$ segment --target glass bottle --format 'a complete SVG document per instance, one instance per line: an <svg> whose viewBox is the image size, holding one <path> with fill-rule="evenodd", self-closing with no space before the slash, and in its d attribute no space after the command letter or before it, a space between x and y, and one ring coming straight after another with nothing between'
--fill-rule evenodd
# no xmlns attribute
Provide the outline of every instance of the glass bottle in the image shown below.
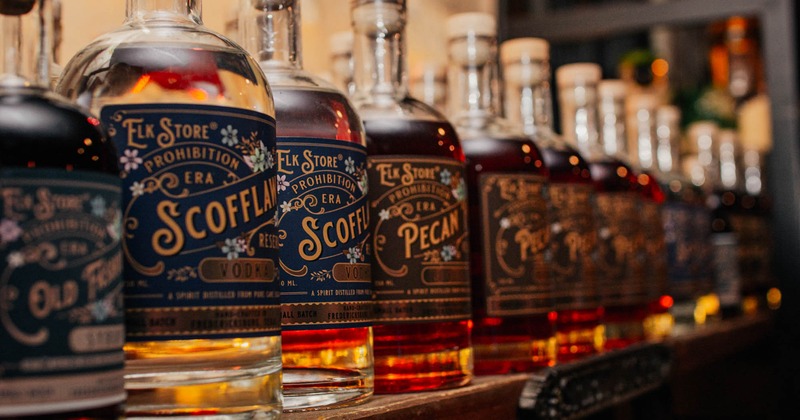
<svg viewBox="0 0 800 420"><path fill-rule="evenodd" d="M549 314L554 310L552 281L549 264L548 172L538 149L531 139L496 114L491 83L497 72L496 55L496 23L493 16L482 13L463 13L450 16L447 21L450 92L452 115L467 161L467 178L471 243L471 263L473 320L474 324L472 336L476 374L499 374L528 371L554 365L556 348L552 318Z"/></svg>
<svg viewBox="0 0 800 420"><path fill-rule="evenodd" d="M711 225L712 217L711 210L716 206L715 187L719 182L719 166L717 146L717 138L719 131L719 127L715 121L698 121L689 125L687 129L687 136L690 150L690 154L684 159L684 164L690 177L697 199L693 208L694 233L692 237L693 242L692 271L695 278L695 294L697 301L693 314L695 322L701 324L705 323L709 318L713 319L719 314L719 303L718 298L714 291L714 265L713 246L711 240Z"/></svg>
<svg viewBox="0 0 800 420"><path fill-rule="evenodd" d="M299 48L300 32L300 0L240 0L241 20L239 26L244 33L243 44L259 62L270 82L275 102L277 120L279 229L281 241L280 267L282 319L282 347L284 410L289 411L351 404L372 395L373 386L372 333L371 327L372 295L370 268L365 137L362 123L343 93L302 69L302 56Z"/></svg>
<svg viewBox="0 0 800 420"><path fill-rule="evenodd" d="M658 210L659 202L663 200L663 195L652 174L655 126L652 114L657 100L655 96L642 93L629 94L629 85L620 79L604 79L597 84L601 141L605 154L624 163L632 170L640 196L635 212L638 216L639 228L633 234L632 252L630 256L631 274L641 286L637 294L631 297L633 306L632 312L642 317L641 322L637 321L629 324L626 329L615 331L613 325L607 325L607 338L610 347L614 348L616 341L622 341L624 347L629 342L640 341L647 333L644 328L650 324L650 303L654 298L651 286L657 287L656 272L665 270L665 261L659 261L656 255L649 255L649 251L663 246L663 235L660 214ZM636 110L635 121L630 130L628 129L629 119L627 110L630 105Z"/></svg>
<svg viewBox="0 0 800 420"><path fill-rule="evenodd" d="M643 340L643 322L646 315L646 306L642 305L644 283L638 273L636 237L642 223L637 210L641 203L638 181L631 167L619 159L604 153L598 125L598 97L597 86L601 76L601 67L592 63L575 63L560 67L556 72L561 110L562 126L565 138L575 144L587 161L597 193L595 210L598 235L597 281L602 304L605 310L606 348L619 348Z"/></svg>
<svg viewBox="0 0 800 420"><path fill-rule="evenodd" d="M127 415L132 418L159 415L212 415L230 418L275 417L281 412L280 350L280 308L279 304L276 160L274 105L266 79L255 61L235 44L202 26L200 0L128 0L124 26L95 40L68 63L57 89L99 115L115 142L122 167L125 270Z"/></svg>
<svg viewBox="0 0 800 420"><path fill-rule="evenodd" d="M330 52L331 72L334 82L339 89L345 92L348 96L352 96L355 90L355 86L353 78L353 60L352 56L353 48L353 32L348 30L334 33L330 38Z"/></svg>
<svg viewBox="0 0 800 420"><path fill-rule="evenodd" d="M719 171L718 182L714 189L711 225L711 242L713 247L714 289L719 299L720 310L723 317L730 317L740 314L742 307L742 281L740 273L739 256L739 234L734 228L732 220L737 214L746 213L744 207L745 195L740 191L737 158L737 145L738 141L736 132L731 129L724 129L719 131L718 138Z"/></svg>
<svg viewBox="0 0 800 420"><path fill-rule="evenodd" d="M594 200L595 191L588 164L577 150L556 134L552 128L552 97L550 87L549 45L545 40L537 38L521 38L504 42L501 47L504 81L505 114L509 120L521 126L523 130L534 142L541 152L548 175L550 196L548 213L551 220L550 247L552 258L550 264L556 307L557 360L561 362L581 358L602 351L604 336L602 321L603 309L599 304L593 258L596 252L597 240L592 204Z"/></svg>
<svg viewBox="0 0 800 420"><path fill-rule="evenodd" d="M356 91L354 102L364 122L367 135L370 212L376 315L374 327L375 393L392 393L428 390L466 385L474 374L470 340L471 321L466 189L464 155L455 131L443 116L426 105L408 96L405 79L404 38L406 11L404 0L357 0L352 3L352 19L355 35L354 52Z"/></svg>
<svg viewBox="0 0 800 420"><path fill-rule="evenodd" d="M669 299L665 298L662 304L669 307L674 322L681 328L694 323L695 293L695 275L693 271L693 260L696 256L694 236L693 212L701 196L697 194L689 179L683 175L681 160L681 110L675 106L659 106L656 111L656 127L657 144L655 156L658 168L658 179L665 194L665 201L662 209L668 272L668 289Z"/></svg>
<svg viewBox="0 0 800 420"><path fill-rule="evenodd" d="M669 311L670 300L667 294L668 282L668 267L665 240L663 207L666 199L661 183L657 159L658 148L657 119L656 114L659 104L658 96L649 92L642 92L627 97L627 120L631 129L633 149L630 155L636 171L642 194L642 204L640 210L642 225L639 232L642 238L640 248L643 252L642 264L646 296L649 308L645 324L645 332L648 337L657 338L668 336L674 322Z"/></svg>
<svg viewBox="0 0 800 420"><path fill-rule="evenodd" d="M64 98L49 91L49 60L38 60L49 56L51 0L0 1L0 257L2 261L0 331L0 416L30 419L105 419L122 417L125 394L123 379L123 347L124 332L120 235L121 190L114 148L99 128L98 121Z"/></svg>

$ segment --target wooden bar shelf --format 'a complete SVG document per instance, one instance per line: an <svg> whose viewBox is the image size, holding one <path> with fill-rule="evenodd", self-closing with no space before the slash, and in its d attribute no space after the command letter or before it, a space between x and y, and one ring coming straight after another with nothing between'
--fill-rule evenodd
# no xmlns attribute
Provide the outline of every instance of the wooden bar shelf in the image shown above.
<svg viewBox="0 0 800 420"><path fill-rule="evenodd" d="M671 375L687 373L735 354L768 338L774 330L774 313L760 313L695 327L659 343L643 343L621 350L609 352L580 361L560 365L536 373L478 377L469 386L456 389L421 393L375 396L364 404L339 409L287 414L283 417L290 420L308 420L315 419L348 420L374 419L389 420L432 419L453 420L490 419L579 418L627 402L665 384Z"/></svg>

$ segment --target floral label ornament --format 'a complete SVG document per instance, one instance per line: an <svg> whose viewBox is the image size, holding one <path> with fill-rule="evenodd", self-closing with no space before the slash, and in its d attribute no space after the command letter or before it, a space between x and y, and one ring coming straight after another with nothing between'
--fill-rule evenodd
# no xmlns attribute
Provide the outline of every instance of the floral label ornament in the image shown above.
<svg viewBox="0 0 800 420"><path fill-rule="evenodd" d="M368 170L370 182L369 190L371 219L375 220L372 241L374 255L372 267L376 301L376 318L385 323L419 322L468 319L471 315L468 267L469 244L466 216L467 198L463 164L453 159L412 156L376 156L369 159Z"/></svg>
<svg viewBox="0 0 800 420"><path fill-rule="evenodd" d="M124 332L122 282L122 261L120 245L121 197L119 179L115 176L92 172L2 168L0 172L0 276L0 337L3 359L0 375L0 407L35 407L31 413L40 413L52 404L75 403L84 400L104 399L121 400ZM68 366L80 380L64 374L63 366ZM85 383L105 383L104 387L86 387ZM91 359L93 363L88 367L84 362Z"/></svg>
<svg viewBox="0 0 800 420"><path fill-rule="evenodd" d="M273 336L279 334L278 234L276 218L278 203L277 169L274 118L257 112L213 106L156 104L106 106L101 112L101 117L120 153L124 193L122 214L127 333L128 341ZM232 311L236 312L237 322L222 322ZM164 322L149 322L156 317Z"/></svg>
<svg viewBox="0 0 800 420"><path fill-rule="evenodd" d="M372 291L369 240L368 182L366 167L366 148L360 144L328 139L284 137L278 139L278 171L279 229L281 249L280 273L283 328L289 330L356 327L369 325L372 319Z"/></svg>

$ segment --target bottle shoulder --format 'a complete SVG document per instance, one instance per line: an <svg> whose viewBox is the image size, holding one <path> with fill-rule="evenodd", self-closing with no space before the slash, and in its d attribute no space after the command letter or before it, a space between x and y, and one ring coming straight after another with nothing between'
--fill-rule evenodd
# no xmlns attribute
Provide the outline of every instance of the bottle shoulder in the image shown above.
<svg viewBox="0 0 800 420"><path fill-rule="evenodd" d="M60 96L40 88L3 89L0 92L0 166L11 166L42 167L100 172L117 175L118 171L114 146L105 137L98 121L86 112Z"/></svg>
<svg viewBox="0 0 800 420"><path fill-rule="evenodd" d="M423 121L451 125L448 119L437 110L421 101L406 95L399 98L388 96L379 96L371 97L356 93L353 99L353 103L364 121L383 119L399 119L411 121Z"/></svg>
<svg viewBox="0 0 800 420"><path fill-rule="evenodd" d="M267 69L266 75L271 84L276 108L276 116L279 121L277 128L278 137L307 137L340 140L365 145L365 137L363 124L359 115L347 97L337 89L307 72L298 70L277 72Z"/></svg>
<svg viewBox="0 0 800 420"><path fill-rule="evenodd" d="M274 116L274 107L269 86L258 64L234 42L200 25L174 22L168 23L126 24L114 31L102 35L75 55L65 67L55 90L96 113L104 106L114 104L147 103L184 103L226 106L251 110Z"/></svg>

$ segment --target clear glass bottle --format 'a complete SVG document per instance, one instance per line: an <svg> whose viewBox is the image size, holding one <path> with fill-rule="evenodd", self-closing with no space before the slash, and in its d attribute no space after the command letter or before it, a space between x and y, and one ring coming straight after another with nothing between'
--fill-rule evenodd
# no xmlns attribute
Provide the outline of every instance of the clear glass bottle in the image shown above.
<svg viewBox="0 0 800 420"><path fill-rule="evenodd" d="M66 66L57 89L99 115L117 146L123 181L126 318L126 379L128 417L199 415L230 418L276 417L281 413L280 322L278 256L275 112L271 92L258 64L234 43L202 26L200 0L128 0L126 21L121 28L98 38L74 57Z"/></svg>
<svg viewBox="0 0 800 420"><path fill-rule="evenodd" d="M695 293L695 276L693 272L693 259L696 255L694 236L693 211L700 199L688 178L683 175L681 160L681 110L675 106L659 106L656 111L656 134L657 138L656 159L658 170L658 179L665 194L665 201L662 209L668 272L668 289L669 298L665 298L661 304L668 307L677 329L694 323Z"/></svg>
<svg viewBox="0 0 800 420"><path fill-rule="evenodd" d="M50 0L0 1L0 257L2 261L0 331L0 416L24 419L109 419L122 417L125 394L123 378L123 357L124 331L120 234L122 196L114 147L106 138L95 119L64 98L49 91L49 58L50 37Z"/></svg>
<svg viewBox="0 0 800 420"><path fill-rule="evenodd" d="M474 324L472 336L476 374L499 374L530 371L555 364L556 348L553 320L553 290L549 264L548 172L538 148L529 137L498 116L494 106L493 79L497 73L496 54L496 23L492 15L481 13L464 13L451 16L447 21L450 92L452 115L467 161L467 178L471 240L471 263L473 320Z"/></svg>
<svg viewBox="0 0 800 420"><path fill-rule="evenodd" d="M370 265L365 135L361 121L344 95L334 87L303 70L300 48L300 0L241 0L240 27L244 35L242 44L259 62L269 80L275 101L277 120L278 169L279 234L281 239L280 278L281 282L283 383L284 411L302 410L352 404L368 397L373 391L372 330L372 289Z"/></svg>
<svg viewBox="0 0 800 420"><path fill-rule="evenodd" d="M352 19L355 35L354 52L356 93L353 100L364 122L367 135L369 187L376 317L374 327L375 393L392 393L429 390L466 385L473 375L472 349L470 344L471 320L465 160L456 132L443 116L428 106L408 96L405 80L404 35L406 12L404 0L357 0L352 3Z"/></svg>
<svg viewBox="0 0 800 420"><path fill-rule="evenodd" d="M660 99L652 92L641 92L627 97L627 120L630 127L633 149L630 155L636 171L642 194L642 204L640 212L643 227L639 230L641 237L642 263L645 286L645 293L649 307L645 325L645 334L652 338L660 338L669 335L674 322L669 312L668 283L668 267L665 240L663 207L666 199L661 184L657 161L658 146L657 121L656 114Z"/></svg>
<svg viewBox="0 0 800 420"><path fill-rule="evenodd" d="M642 305L644 285L638 274L636 238L641 222L638 211L641 201L638 181L631 167L618 158L605 154L598 126L598 98L597 85L601 77L601 67L592 63L576 63L562 66L555 72L559 90L563 135L575 145L587 159L597 193L595 203L598 237L597 279L601 302L605 310L606 348L619 348L643 340L643 321L646 315L646 306Z"/></svg>
<svg viewBox="0 0 800 420"><path fill-rule="evenodd" d="M532 139L540 151L548 171L550 196L548 213L551 220L550 249L552 257L550 265L555 291L557 355L558 362L574 360L602 351L604 338L603 309L599 304L593 260L596 252L597 238L592 204L594 200L595 191L588 164L577 150L556 134L552 128L552 97L550 85L549 45L545 40L536 38L521 38L504 42L501 46L501 58L505 80L505 114L509 120L520 125L525 133Z"/></svg>

